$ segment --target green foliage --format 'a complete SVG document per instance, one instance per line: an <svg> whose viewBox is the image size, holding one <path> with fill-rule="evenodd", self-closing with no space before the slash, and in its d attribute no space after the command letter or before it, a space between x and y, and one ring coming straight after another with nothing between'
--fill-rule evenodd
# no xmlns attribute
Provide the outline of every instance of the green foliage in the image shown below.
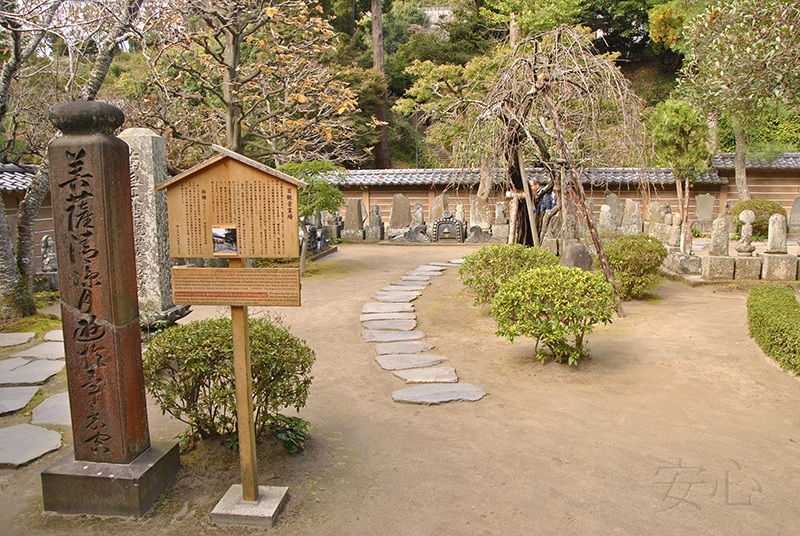
<svg viewBox="0 0 800 536"><path fill-rule="evenodd" d="M748 294L747 301L748 327L751 335L765 353L779 362L782 367L800 376L800 331L798 327L800 323L800 306L795 297L793 289L787 286L776 286L761 285L752 288Z"/></svg>
<svg viewBox="0 0 800 536"><path fill-rule="evenodd" d="M646 290L654 285L658 278L658 269L667 255L667 250L660 241L648 235L639 234L635 235L624 236L613 241L605 247L605 253L614 274L614 279L620 299L625 300L642 296Z"/></svg>
<svg viewBox="0 0 800 536"><path fill-rule="evenodd" d="M751 199L736 204L731 211L731 216L735 222L740 225L739 216L743 210L751 210L755 213L756 217L753 227L753 240L763 240L768 237L769 219L773 214L782 214L785 218L787 214L785 210L778 202L762 199Z"/></svg>
<svg viewBox="0 0 800 536"><path fill-rule="evenodd" d="M507 338L512 342L518 337L535 338L537 355L543 362L546 356L539 352L539 343L548 347L556 361L560 363L566 358L571 366L586 354L584 346L586 334L591 333L594 325L600 322L608 323L617 307L612 288L601 275L559 265L531 269L512 277L499 289L492 302L492 315L497 324L496 334Z"/></svg>
<svg viewBox="0 0 800 536"><path fill-rule="evenodd" d="M310 216L317 212L324 211L336 214L344 203L344 197L340 190L329 178L337 175L344 176L344 169L328 161L308 161L310 162L290 163L280 166L279 170L305 182L308 185L300 190L298 200L298 209L300 216Z"/></svg>
<svg viewBox="0 0 800 536"><path fill-rule="evenodd" d="M508 279L517 274L536 267L557 265L559 261L557 257L542 249L529 247L518 244L496 244L489 247L485 247L465 256L459 271L463 284L471 289L475 294L475 304L486 304L490 303L500 288Z"/></svg>
<svg viewBox="0 0 800 536"><path fill-rule="evenodd" d="M509 27L511 13L515 14L516 21L523 35L529 34L536 31L548 31L562 24L573 24L577 22L582 5L579 0L486 0L480 10L481 16L485 18L488 23L501 26L505 28Z"/></svg>
<svg viewBox="0 0 800 536"><path fill-rule="evenodd" d="M290 452L294 453L304 448L304 442L308 437L308 431L309 423L298 417L289 417L278 414L270 427L270 431L274 436L283 441L283 448Z"/></svg>
<svg viewBox="0 0 800 536"><path fill-rule="evenodd" d="M683 179L689 177L692 183L697 173L705 171L709 154L707 143L709 133L706 119L687 102L670 99L657 104L656 112L650 119L649 125L655 150L662 163L666 164L673 169L676 179Z"/></svg>
<svg viewBox="0 0 800 536"><path fill-rule="evenodd" d="M194 322L173 327L158 334L143 353L143 367L147 387L159 404L162 411L189 425L186 436L206 438L235 433L236 429L235 380L233 358L232 324L228 317ZM279 318L250 318L249 329L255 431L258 436L265 431L299 427L298 423L289 423L277 413L283 408L292 407L299 410L305 404L312 378L311 370L316 354L283 326ZM286 437L297 446L296 437Z"/></svg>

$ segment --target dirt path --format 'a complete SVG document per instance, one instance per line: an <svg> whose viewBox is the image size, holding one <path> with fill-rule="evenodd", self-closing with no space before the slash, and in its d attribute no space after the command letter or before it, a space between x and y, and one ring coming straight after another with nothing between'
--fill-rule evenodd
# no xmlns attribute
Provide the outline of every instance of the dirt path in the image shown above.
<svg viewBox="0 0 800 536"><path fill-rule="evenodd" d="M303 308L279 310L292 330L318 352L311 395L301 415L312 423L312 439L303 455L289 456L270 438L259 443L260 484L290 485L291 499L277 526L270 530L247 527L218 527L210 524L209 513L228 487L239 479L237 454L212 441L184 455L181 473L159 505L141 520L42 514L38 473L68 452L66 447L20 470L0 470L0 534L137 534L426 535L673 534L736 535L797 534L800 520L800 382L774 365L748 337L744 291L686 287L664 281L651 301L626 303L627 317L598 328L587 340L594 357L577 368L532 360L533 344L522 339L513 345L494 336L494 324L485 309L473 307L452 268L435 280L416 302L420 330L457 371L461 381L481 386L490 394L481 401L428 407L392 403L391 393L405 385L375 363L373 346L360 339L359 311L373 293L423 262L451 260L473 250L469 247L342 246L339 252L319 262L319 274L303 281ZM181 427L151 410L151 437L170 439ZM212 308L196 308L194 318L218 313Z"/></svg>

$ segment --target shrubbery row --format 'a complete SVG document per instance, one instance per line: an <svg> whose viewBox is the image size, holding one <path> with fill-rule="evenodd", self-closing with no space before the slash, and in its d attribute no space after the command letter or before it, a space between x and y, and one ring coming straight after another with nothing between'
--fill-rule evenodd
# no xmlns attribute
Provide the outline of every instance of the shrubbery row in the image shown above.
<svg viewBox="0 0 800 536"><path fill-rule="evenodd" d="M765 353L778 361L784 369L800 374L800 319L800 306L795 297L793 289L787 286L760 285L752 288L748 294L747 303L748 326L751 335Z"/></svg>
<svg viewBox="0 0 800 536"><path fill-rule="evenodd" d="M491 303L492 315L497 324L497 335L506 337L513 342L516 337L529 337L535 339L537 356L544 361L548 355L538 350L540 343L549 348L554 359L559 362L567 361L574 365L586 352L584 337L599 322L609 322L616 307L611 286L599 275L560 266L556 257L540 249L514 245L494 245L465 256L460 272L463 283L476 293L475 304Z"/></svg>

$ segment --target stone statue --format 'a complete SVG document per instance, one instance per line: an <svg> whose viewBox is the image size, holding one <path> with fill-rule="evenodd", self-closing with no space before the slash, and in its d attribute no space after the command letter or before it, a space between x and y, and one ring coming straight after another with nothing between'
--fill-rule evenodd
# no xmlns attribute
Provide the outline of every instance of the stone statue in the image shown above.
<svg viewBox="0 0 800 536"><path fill-rule="evenodd" d="M742 223L741 238L741 243L735 247L739 256L752 256L752 255L756 248L751 244L753 231L753 224L756 218L755 213L751 210L744 210L739 214L739 219Z"/></svg>

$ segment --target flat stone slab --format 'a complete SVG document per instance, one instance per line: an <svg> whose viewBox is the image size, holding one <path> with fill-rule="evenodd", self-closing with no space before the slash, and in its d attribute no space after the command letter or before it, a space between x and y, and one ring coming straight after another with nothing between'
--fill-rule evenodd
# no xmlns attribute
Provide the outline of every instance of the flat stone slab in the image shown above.
<svg viewBox="0 0 800 536"><path fill-rule="evenodd" d="M425 334L419 331L391 331L369 330L362 330L362 336L366 342L392 342L409 341L421 339L425 337Z"/></svg>
<svg viewBox="0 0 800 536"><path fill-rule="evenodd" d="M401 280L406 281L418 281L427 282L431 279L430 278L429 276L421 275L408 275L404 276L401 276ZM413 272L407 272L413 274L415 273Z"/></svg>
<svg viewBox="0 0 800 536"><path fill-rule="evenodd" d="M254 525L272 527L283 509L288 499L288 487L258 486L258 498L254 501L243 501L241 484L233 484L212 511L211 516L212 522L220 524L233 524Z"/></svg>
<svg viewBox="0 0 800 536"><path fill-rule="evenodd" d="M447 359L438 355L418 354L384 354L375 358L379 365L385 370L393 370L415 369L423 367L431 367L439 364Z"/></svg>
<svg viewBox="0 0 800 536"><path fill-rule="evenodd" d="M65 362L60 360L33 360L33 361L9 371L0 373L0 385L35 385L40 384L61 371L65 367Z"/></svg>
<svg viewBox="0 0 800 536"><path fill-rule="evenodd" d="M406 381L406 383L454 383L458 382L458 377L453 367L432 367L426 368L403 370L394 372L395 376Z"/></svg>
<svg viewBox="0 0 800 536"><path fill-rule="evenodd" d="M404 286L415 287L419 286L423 287L431 285L430 281L422 281L410 280L408 281L400 281L392 282L391 285L396 286ZM430 278L425 278L428 279Z"/></svg>
<svg viewBox="0 0 800 536"><path fill-rule="evenodd" d="M426 289L426 286L398 285L390 285L381 289L381 291L386 292L397 292L422 291Z"/></svg>
<svg viewBox="0 0 800 536"><path fill-rule="evenodd" d="M52 342L59 341L64 342L63 334L63 330L53 330L47 333L46 333L44 337L44 341Z"/></svg>
<svg viewBox="0 0 800 536"><path fill-rule="evenodd" d="M458 258L460 259L455 259L448 261L448 262L452 264L459 265L463 264L464 260L463 258Z"/></svg>
<svg viewBox="0 0 800 536"><path fill-rule="evenodd" d="M418 292L376 292L371 298L377 301L391 303L408 303L418 298L422 294Z"/></svg>
<svg viewBox="0 0 800 536"><path fill-rule="evenodd" d="M53 395L47 398L34 408L31 424L44 425L71 426L71 417L68 392Z"/></svg>
<svg viewBox="0 0 800 536"><path fill-rule="evenodd" d="M450 384L436 384L420 385L403 389L393 392L392 397L395 402L431 405L455 401L475 401L479 400L485 396L486 392L481 388L471 384L459 383L454 383Z"/></svg>
<svg viewBox="0 0 800 536"><path fill-rule="evenodd" d="M39 390L39 387L5 387L0 389L0 414L4 414L14 412L25 407Z"/></svg>
<svg viewBox="0 0 800 536"><path fill-rule="evenodd" d="M30 361L30 359L20 358L11 358L0 361L0 372L4 372L12 370L24 365Z"/></svg>
<svg viewBox="0 0 800 536"><path fill-rule="evenodd" d="M35 337L35 332L25 332L23 333L0 333L0 347L6 347L24 344L28 342Z"/></svg>
<svg viewBox="0 0 800 536"><path fill-rule="evenodd" d="M394 354L415 354L434 348L434 346L428 342L418 341L410 341L408 342L378 343L375 347L376 353L379 355Z"/></svg>
<svg viewBox="0 0 800 536"><path fill-rule="evenodd" d="M16 468L31 462L47 453L60 448L62 443L61 433L28 424L21 424L0 429L0 467L11 467Z"/></svg>
<svg viewBox="0 0 800 536"><path fill-rule="evenodd" d="M371 313L389 313L412 312L414 311L414 305L407 303L385 303L369 302L364 305L361 312L364 314Z"/></svg>
<svg viewBox="0 0 800 536"><path fill-rule="evenodd" d="M426 277L435 276L441 276L442 274L441 272L435 271L408 271L410 272L406 272L407 276L422 276Z"/></svg>
<svg viewBox="0 0 800 536"><path fill-rule="evenodd" d="M427 265L421 265L415 270L418 271L434 271L441 272L447 269L445 268L447 267L432 265L433 264L429 264Z"/></svg>
<svg viewBox="0 0 800 536"><path fill-rule="evenodd" d="M451 262L429 262L428 265L436 267L452 267L457 266L457 265Z"/></svg>
<svg viewBox="0 0 800 536"><path fill-rule="evenodd" d="M14 357L30 357L40 359L64 359L65 355L64 342L45 342L11 355Z"/></svg>
<svg viewBox="0 0 800 536"><path fill-rule="evenodd" d="M382 330L405 331L412 331L417 325L416 320L371 320L363 323L364 327L369 330Z"/></svg>
<svg viewBox="0 0 800 536"><path fill-rule="evenodd" d="M370 313L360 315L359 319L361 322L383 320L416 320L416 313Z"/></svg>

